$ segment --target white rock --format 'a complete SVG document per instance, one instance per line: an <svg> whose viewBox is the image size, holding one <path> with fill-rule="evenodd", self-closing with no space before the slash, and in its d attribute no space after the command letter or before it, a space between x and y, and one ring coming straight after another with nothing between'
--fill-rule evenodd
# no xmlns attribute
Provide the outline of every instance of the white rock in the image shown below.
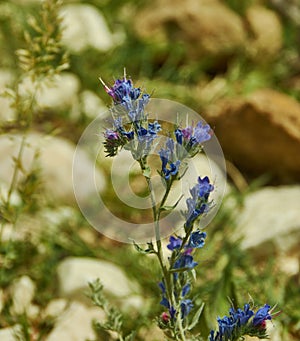
<svg viewBox="0 0 300 341"><path fill-rule="evenodd" d="M80 81L78 77L74 74L65 72L57 76L47 83L43 83L41 87L35 92L35 85L29 77L24 79L19 85L19 91L20 95L25 96L35 94L36 103L39 108L44 108L56 110L62 110L66 109L69 110L71 118L76 118L79 114L79 104L78 97L80 86Z"/></svg>
<svg viewBox="0 0 300 341"><path fill-rule="evenodd" d="M110 31L102 14L93 6L85 4L70 4L62 7L61 14L63 21L62 25L64 27L62 40L71 51L79 52L89 47L92 47L101 51L106 51L114 46L114 37Z"/></svg>
<svg viewBox="0 0 300 341"><path fill-rule="evenodd" d="M83 296L85 291L88 289L88 282L91 282L99 278L103 285L106 292L116 297L122 298L134 294L138 289L137 284L130 281L122 270L117 266L112 263L106 261L93 259L94 258L85 258L69 257L61 262L58 267L57 271L59 286L59 292L61 296L79 295L79 298Z"/></svg>
<svg viewBox="0 0 300 341"><path fill-rule="evenodd" d="M296 257L291 257L283 255L280 255L277 260L280 270L285 273L289 276L293 276L299 274L300 269L299 268L299 259Z"/></svg>
<svg viewBox="0 0 300 341"><path fill-rule="evenodd" d="M26 138L26 144L23 151L22 158L22 163L23 169L27 172L31 169L35 152L39 149L40 155L37 161L41 168L41 174L46 196L64 202L73 204L75 200L73 189L72 176L73 157L75 152L75 146L70 142L62 138L49 136L45 136L35 133L29 133ZM20 135L0 135L0 181L9 186L11 182L13 173L14 165L12 157L17 156L22 138ZM98 191L102 191L105 186L105 179L100 169L96 168L85 152L79 149L77 152L77 172L81 174L83 180L87 174L93 174L96 182ZM92 190L95 193L95 189L88 186L84 180L77 187L76 191L83 197L88 197ZM21 173L17 179L21 180ZM94 182L90 182L94 186Z"/></svg>
<svg viewBox="0 0 300 341"><path fill-rule="evenodd" d="M15 314L20 315L18 314L23 314L25 312L27 313L32 301L34 297L36 287L34 282L27 276L22 276L14 281L10 287L10 291L12 299L12 304L11 311Z"/></svg>
<svg viewBox="0 0 300 341"><path fill-rule="evenodd" d="M300 186L283 186L281 187L266 187L248 195L245 200L244 209L237 222L240 232L244 237L241 245L245 249L258 246L266 242L273 241L281 250L285 251L295 246L299 245L300 231Z"/></svg>
<svg viewBox="0 0 300 341"><path fill-rule="evenodd" d="M106 111L108 111L108 109L103 102L94 92L87 90L86 90L82 92L80 97L81 101L82 112L88 117L93 119L94 118L95 118L100 114Z"/></svg>
<svg viewBox="0 0 300 341"><path fill-rule="evenodd" d="M43 312L43 315L45 318L50 316L51 317L57 317L63 314L64 311L66 310L68 302L65 299L61 298L57 298L59 299L54 299L48 303L48 304Z"/></svg>
<svg viewBox="0 0 300 341"><path fill-rule="evenodd" d="M15 335L21 332L21 326L17 325L14 326L6 328L0 329L0 340L3 341L14 341L16 340Z"/></svg>
<svg viewBox="0 0 300 341"><path fill-rule="evenodd" d="M46 337L45 341L72 341L95 340L95 334L92 327L92 320L95 319L99 320L103 320L105 314L98 308L88 308L81 304L77 302L73 302L70 306L58 319L54 327L50 334Z"/></svg>

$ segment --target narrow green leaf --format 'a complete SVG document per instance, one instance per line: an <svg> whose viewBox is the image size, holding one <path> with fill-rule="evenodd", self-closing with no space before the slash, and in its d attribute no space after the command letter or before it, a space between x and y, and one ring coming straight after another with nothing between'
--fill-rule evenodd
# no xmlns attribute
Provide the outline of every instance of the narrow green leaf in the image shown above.
<svg viewBox="0 0 300 341"><path fill-rule="evenodd" d="M206 304L202 303L194 315L192 322L189 324L188 329L188 330L192 330L196 325L197 323L198 325L199 319L203 311L204 305Z"/></svg>
<svg viewBox="0 0 300 341"><path fill-rule="evenodd" d="M151 242L149 242L147 243L148 247L149 248L145 249L141 248L138 244L135 243L135 241L133 241L133 244L135 248L139 253L144 254L152 254L157 252L154 249L153 243Z"/></svg>
<svg viewBox="0 0 300 341"><path fill-rule="evenodd" d="M151 168L149 166L145 166L147 167L143 170L143 176L150 179L151 175Z"/></svg>

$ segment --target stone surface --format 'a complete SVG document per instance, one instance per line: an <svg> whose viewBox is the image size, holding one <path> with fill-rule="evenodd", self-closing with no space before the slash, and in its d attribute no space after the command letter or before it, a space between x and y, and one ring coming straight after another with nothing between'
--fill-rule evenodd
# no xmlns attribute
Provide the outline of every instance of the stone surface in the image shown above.
<svg viewBox="0 0 300 341"><path fill-rule="evenodd" d="M17 315L23 314L24 312L28 313L30 309L31 303L34 297L35 293L35 283L27 276L22 276L14 281L11 286L10 288L10 292L12 299L12 305L11 309L12 313L16 314Z"/></svg>
<svg viewBox="0 0 300 341"><path fill-rule="evenodd" d="M87 90L85 90L80 94L82 112L88 117L91 118L96 118L96 117L104 112L108 111L108 109L100 98L94 92Z"/></svg>
<svg viewBox="0 0 300 341"><path fill-rule="evenodd" d="M38 149L40 153L37 161L41 168L41 174L46 196L53 199L70 204L74 204L75 200L73 189L72 176L73 158L75 151L75 145L68 141L62 138L49 136L45 136L32 132L26 136L26 144L22 156L22 166L27 173L31 168L35 153ZM0 181L9 186L12 178L14 166L12 157L17 155L22 138L20 135L7 135L0 135ZM97 190L102 191L105 186L105 180L103 174L99 168L94 169L94 165L85 152L79 149L77 153L77 172L82 175L83 181L75 188L82 198L88 197L90 192L96 190L85 183L84 179L87 174L94 174L97 186Z"/></svg>
<svg viewBox="0 0 300 341"><path fill-rule="evenodd" d="M72 302L68 309L58 318L54 327L50 334L46 337L45 341L58 341L60 340L71 341L95 340L95 334L92 328L92 319L102 320L104 317L104 313L98 308L86 308L83 304L76 302Z"/></svg>
<svg viewBox="0 0 300 341"><path fill-rule="evenodd" d="M189 57L192 55L200 57L205 53L213 55L223 55L231 52L235 49L243 46L245 39L245 34L242 19L225 5L216 0L200 0L196 1L190 0L185 1L175 0L165 0L163 1L158 1L150 7L139 13L134 23L137 34L144 38L155 39L182 42L188 47Z"/></svg>
<svg viewBox="0 0 300 341"><path fill-rule="evenodd" d="M267 173L283 181L291 181L300 180L300 160L299 156L300 144L300 103L289 96L270 89L261 89L244 98L226 100L214 107L215 109L208 113L206 119L214 128L215 133L222 147L226 158L233 162L240 170L245 171L254 176L258 176L262 174Z"/></svg>
<svg viewBox="0 0 300 341"><path fill-rule="evenodd" d="M54 299L48 303L48 304L43 312L43 314L44 318L51 317L57 317L62 315L68 306L68 302L67 300L62 298L57 298L59 299Z"/></svg>
<svg viewBox="0 0 300 341"><path fill-rule="evenodd" d="M293 249L298 250L298 256L299 254L300 230L300 186L266 187L248 195L245 199L244 208L237 222L238 229L238 233L244 236L242 243L242 248L258 248L264 251L268 252L272 246L281 251L286 252Z"/></svg>
<svg viewBox="0 0 300 341"><path fill-rule="evenodd" d="M57 268L57 272L59 284L59 292L62 297L77 296L79 299L84 297L84 293L88 288L88 283L99 278L103 285L106 292L116 297L123 298L136 294L139 288L136 283L134 283L128 279L122 269L112 263L106 261L89 258L69 257L62 261Z"/></svg>
<svg viewBox="0 0 300 341"><path fill-rule="evenodd" d="M16 339L14 335L17 333L20 333L21 329L21 326L17 325L14 326L6 328L0 329L0 340L3 341L15 341Z"/></svg>
<svg viewBox="0 0 300 341"><path fill-rule="evenodd" d="M78 77L72 73L64 72L54 78L51 82L45 83L35 92L35 86L30 78L25 78L19 85L19 92L21 96L26 96L35 94L36 105L41 109L63 110L67 110L71 118L76 118L80 115L79 108L79 101L78 101L80 85L80 81Z"/></svg>
<svg viewBox="0 0 300 341"><path fill-rule="evenodd" d="M115 46L114 37L110 31L102 14L93 6L86 4L69 4L62 7L61 14L63 20L62 24L64 28L62 40L71 51L75 52L79 52L90 47L94 48L101 51L106 51Z"/></svg>
<svg viewBox="0 0 300 341"><path fill-rule="evenodd" d="M249 38L249 45L247 46L248 50L253 57L258 61L267 61L272 58L276 58L278 53L282 46L282 34L283 36L282 28L280 20L278 16L275 12L264 7L259 5L255 5L248 8L246 12L246 18L251 34L251 38Z"/></svg>

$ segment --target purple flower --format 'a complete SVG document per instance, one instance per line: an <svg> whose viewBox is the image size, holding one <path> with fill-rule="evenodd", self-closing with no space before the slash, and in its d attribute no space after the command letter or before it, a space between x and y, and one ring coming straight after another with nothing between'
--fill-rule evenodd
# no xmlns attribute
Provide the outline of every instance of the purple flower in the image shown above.
<svg viewBox="0 0 300 341"><path fill-rule="evenodd" d="M254 326L264 326L266 320L271 320L272 318L271 314L269 313L270 307L270 305L266 304L265 303L264 307L260 308L256 313L254 317L252 322Z"/></svg>
<svg viewBox="0 0 300 341"><path fill-rule="evenodd" d="M131 100L135 100L139 97L141 92L140 88L134 88L132 84L131 80L127 80L125 76L121 81L121 79L117 79L112 87L110 88L104 84L106 92L110 95L117 104L120 103L128 102Z"/></svg>
<svg viewBox="0 0 300 341"><path fill-rule="evenodd" d="M187 248L201 248L203 247L205 243L206 233L198 230L192 233L191 233L189 241L186 247Z"/></svg>
<svg viewBox="0 0 300 341"><path fill-rule="evenodd" d="M105 134L104 132L104 137L109 140L116 140L120 137L119 136L117 132L110 129L106 129Z"/></svg>
<svg viewBox="0 0 300 341"><path fill-rule="evenodd" d="M175 238L174 236L170 236L169 240L169 244L167 246L168 249L172 251L176 249L179 249L180 248L182 243L182 239L180 238Z"/></svg>

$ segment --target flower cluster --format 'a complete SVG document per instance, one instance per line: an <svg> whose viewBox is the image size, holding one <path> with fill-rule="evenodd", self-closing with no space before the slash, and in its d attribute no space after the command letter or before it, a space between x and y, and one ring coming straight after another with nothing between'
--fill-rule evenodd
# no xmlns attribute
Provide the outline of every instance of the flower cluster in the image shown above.
<svg viewBox="0 0 300 341"><path fill-rule="evenodd" d="M174 124L171 130L169 125L165 134L159 134L163 127L158 121L150 121L145 108L150 99L150 95L142 92L140 88L135 88L130 80L125 76L121 79L117 79L113 85L109 87L103 83L106 91L113 98L113 105L111 111L113 119L112 126L104 132L104 145L107 156L115 156L121 148L129 150L135 160L139 163L142 173L146 179L153 206L152 207L156 244L151 241L147 243L148 247L143 249L134 243L137 250L144 254L155 254L161 268L162 280L158 283L161 293L161 299L160 304L165 308L158 321L159 326L166 331L166 335L176 340L185 340L188 333L198 322L203 306L198 308L193 317L190 317L194 304L191 294L191 285L195 269L198 263L194 258L197 251L205 245L206 233L200 229L198 222L202 216L209 212L212 206L211 194L215 189L208 176L198 177L197 182L190 190L190 196L186 201L187 208L184 214L185 220L181 234L171 235L167 247L169 254L168 260L164 257L160 235L160 217L161 212L174 209L179 201L171 207L165 205L174 181L179 180L184 176L187 165L186 159L191 158L203 150L203 143L211 139L212 133L210 126L201 122L183 127ZM270 306L266 304L255 312L251 309L249 304L245 304L243 309L229 309L229 315L222 318L217 318L218 330L210 332L209 341L238 341L245 335L255 336L259 338L266 338L266 321L272 319ZM157 150L161 163L161 169L157 170L161 177L165 193L160 203L155 202L151 176L152 172L147 157L153 150ZM153 141L160 136L157 143ZM164 140L161 135L167 136Z"/></svg>
<svg viewBox="0 0 300 341"><path fill-rule="evenodd" d="M243 309L237 308L239 309L230 308L229 312L229 316L225 316L222 318L218 318L217 320L219 328L218 331L211 331L209 341L231 341L240 340L241 337L245 335L254 336L261 338L267 338L266 321L272 319L272 316L270 312L270 307L267 303L262 307L258 309L256 313L251 309L249 304L245 304Z"/></svg>
<svg viewBox="0 0 300 341"><path fill-rule="evenodd" d="M177 159L176 160L176 156L174 152L174 140L170 138L168 138L166 142L166 147L159 150L159 154L161 161L162 165L161 176L166 180L168 180L172 178L175 179L179 171L179 167L181 163L181 161Z"/></svg>
<svg viewBox="0 0 300 341"><path fill-rule="evenodd" d="M176 140L180 147L182 147L178 149L178 154L186 153L191 157L200 152L202 147L202 143L206 141L210 140L212 132L210 126L207 124L203 125L203 124L200 120L195 127L191 126L187 126L187 127L182 129L178 127L175 131Z"/></svg>
<svg viewBox="0 0 300 341"><path fill-rule="evenodd" d="M117 79L111 88L104 84L106 92L112 97L115 105L112 110L117 117L113 120L114 129L107 129L104 133L105 142L104 143L106 154L111 157L115 156L120 148L125 147L131 151L134 159L139 160L148 155L150 151L153 140L158 136L157 133L161 130L161 126L157 121L151 122L147 121L147 116L145 112L145 107L149 101L151 95L147 94L142 94L141 89L133 87L131 80L126 79L125 75L123 79ZM125 111L125 124L122 119L122 115L124 116Z"/></svg>
<svg viewBox="0 0 300 341"><path fill-rule="evenodd" d="M195 126L188 126L182 129L177 127L174 132L174 139L170 137L166 139L165 148L161 148L159 152L160 157L162 162L162 169L160 174L164 179L168 181L171 179L178 179L179 168L185 158L190 158L202 150L202 143L209 140L211 137L211 127L207 124L204 126L200 120Z"/></svg>
<svg viewBox="0 0 300 341"><path fill-rule="evenodd" d="M202 179L198 176L198 182L190 191L192 197L187 199L187 204L188 210L186 214L186 219L185 228L186 230L190 229L201 214L207 213L211 205L209 201L209 197L210 193L214 190L214 186L210 182L209 178L207 176Z"/></svg>
<svg viewBox="0 0 300 341"><path fill-rule="evenodd" d="M195 249L199 249L203 247L205 243L206 233L197 228L193 231L193 226L196 219L190 219L189 211L191 203L190 204L191 199L197 203L204 200L207 203L210 194L213 190L213 186L209 183L209 179L206 177L202 179L199 177L197 185L190 190L192 197L187 199L186 203L188 209L186 215L189 222L184 224L190 228L185 230L185 234L183 237L170 235L167 247L172 253L169 259L170 272L172 273L172 280L175 289L171 296L175 298L175 301L171 299L168 295L164 281L158 283L162 293L162 301L159 303L168 309L168 315L165 311L162 317L166 322L166 316L169 316L169 320L175 320L178 313L176 312L180 311L180 317L183 321L187 317L193 307L193 303L191 299L187 297L190 291L190 281L188 272L196 267L199 264L194 260L193 253ZM208 210L203 210L197 215L197 219L202 214ZM196 209L198 204L195 205Z"/></svg>

